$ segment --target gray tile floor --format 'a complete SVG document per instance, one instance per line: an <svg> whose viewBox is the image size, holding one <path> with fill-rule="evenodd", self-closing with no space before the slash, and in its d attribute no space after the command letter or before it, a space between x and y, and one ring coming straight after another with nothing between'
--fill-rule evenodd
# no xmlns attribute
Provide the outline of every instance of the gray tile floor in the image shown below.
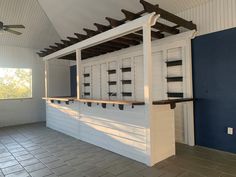
<svg viewBox="0 0 236 177"><path fill-rule="evenodd" d="M44 124L33 124L29 125L19 126L0 129L0 177L4 176L11 177L15 176L20 177L24 177L28 176L37 177L45 176L52 177L60 176L67 177L160 177L201 177L205 176L212 177L236 177L236 155L221 152L199 147L191 147L179 144L177 144L177 155L166 160L158 164L151 168L127 158L95 146L75 139L53 130L46 128Z"/></svg>

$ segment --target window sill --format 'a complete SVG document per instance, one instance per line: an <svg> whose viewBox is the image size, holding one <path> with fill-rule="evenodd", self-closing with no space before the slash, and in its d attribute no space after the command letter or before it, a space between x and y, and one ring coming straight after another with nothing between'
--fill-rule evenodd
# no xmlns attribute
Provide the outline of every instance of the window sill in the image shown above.
<svg viewBox="0 0 236 177"><path fill-rule="evenodd" d="M18 99L18 101L31 100L34 98L32 97L28 98L14 98L4 99L0 99L0 101L17 101Z"/></svg>

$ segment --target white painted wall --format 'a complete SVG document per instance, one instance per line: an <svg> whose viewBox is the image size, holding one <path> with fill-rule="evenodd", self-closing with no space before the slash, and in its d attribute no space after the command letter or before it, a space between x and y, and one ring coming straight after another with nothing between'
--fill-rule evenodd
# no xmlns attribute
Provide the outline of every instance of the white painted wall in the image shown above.
<svg viewBox="0 0 236 177"><path fill-rule="evenodd" d="M32 88L33 94L32 92L33 97L32 99L18 100L0 100L0 127L14 125L30 123L35 122L45 121L45 104L41 97L44 95L44 65L41 59L36 55L34 50L24 48L5 46L0 46L0 67L19 68L32 68Z"/></svg>
<svg viewBox="0 0 236 177"><path fill-rule="evenodd" d="M54 59L55 60L48 61L48 68L47 73L48 75L47 80L48 78L47 85L48 95L49 97L62 96L69 96L71 95L70 90L70 61L66 60L62 60Z"/></svg>

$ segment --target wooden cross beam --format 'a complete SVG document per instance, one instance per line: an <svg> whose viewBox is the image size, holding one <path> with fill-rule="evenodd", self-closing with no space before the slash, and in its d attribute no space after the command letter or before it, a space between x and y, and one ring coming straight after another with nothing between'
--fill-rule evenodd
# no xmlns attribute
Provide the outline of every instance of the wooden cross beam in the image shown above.
<svg viewBox="0 0 236 177"><path fill-rule="evenodd" d="M154 26L151 27L154 28L162 32L166 32L172 34L178 34L180 32L177 28L176 30L176 27L171 27L167 25L157 22L156 23ZM126 17L127 20L131 21L140 17L141 17L141 15L133 13L124 9L120 10L123 12Z"/></svg>
<svg viewBox="0 0 236 177"><path fill-rule="evenodd" d="M160 14L161 18L162 18L178 25L191 30L197 29L196 24L194 24L190 21L188 21L173 14L162 9L157 5L156 6L150 3L143 0L140 0L140 2L143 6L146 12L152 13L153 12L157 12L155 13Z"/></svg>

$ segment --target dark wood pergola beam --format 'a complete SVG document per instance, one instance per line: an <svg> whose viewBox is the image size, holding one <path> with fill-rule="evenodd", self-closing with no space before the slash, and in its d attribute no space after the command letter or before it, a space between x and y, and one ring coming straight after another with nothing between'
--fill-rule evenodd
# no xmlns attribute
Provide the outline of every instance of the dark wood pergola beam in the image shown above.
<svg viewBox="0 0 236 177"><path fill-rule="evenodd" d="M43 49L45 50L41 50L40 53L41 53L45 56L51 54L53 52Z"/></svg>
<svg viewBox="0 0 236 177"><path fill-rule="evenodd" d="M124 23L123 21L122 23L123 19L122 21L111 18L108 19L110 20L108 20L111 26L114 28ZM151 33L152 37L159 39L163 38L164 36L165 35L159 32L156 32L152 31ZM142 35L143 31L142 33L142 30L139 31L135 32Z"/></svg>
<svg viewBox="0 0 236 177"><path fill-rule="evenodd" d="M121 44L116 42L112 40L113 41L106 42L98 45L100 46L104 46L104 48L107 47L116 49L120 49L129 47L129 45ZM83 40L88 39L88 38L96 35L99 34L99 33L93 30L91 30L87 29L86 34L87 32L87 35L76 33L75 34L79 39Z"/></svg>
<svg viewBox="0 0 236 177"><path fill-rule="evenodd" d="M71 41L73 43L77 43L81 41L82 40L77 39L79 38L72 37L68 37L66 38L70 40L68 41Z"/></svg>
<svg viewBox="0 0 236 177"><path fill-rule="evenodd" d="M133 45L137 45L141 43L139 42L141 41L137 40L131 38L119 37L121 38L117 38L110 41L113 42L117 44L117 43L120 44L129 45L127 46ZM101 32L88 29L85 28L84 30L88 35L89 36L91 37L101 33Z"/></svg>
<svg viewBox="0 0 236 177"><path fill-rule="evenodd" d="M43 49L47 52L52 53L56 51L57 51L57 50L49 48L48 48Z"/></svg>
<svg viewBox="0 0 236 177"><path fill-rule="evenodd" d="M72 60L76 60L76 53L72 53L70 54L69 54L59 58L58 59Z"/></svg>
<svg viewBox="0 0 236 177"><path fill-rule="evenodd" d="M63 43L64 44L60 43L55 43L55 46L56 44L59 48L63 49L61 48L64 48L68 46L66 45Z"/></svg>
<svg viewBox="0 0 236 177"><path fill-rule="evenodd" d="M78 33L74 33L77 38L81 41L89 38L87 35L82 34Z"/></svg>
<svg viewBox="0 0 236 177"><path fill-rule="evenodd" d="M57 47L59 46L54 46L50 45L49 48L57 51L61 49L62 48Z"/></svg>
<svg viewBox="0 0 236 177"><path fill-rule="evenodd" d="M94 25L98 28L96 29L100 32L104 32L109 30L112 28L109 26L103 25L98 23L94 23Z"/></svg>
<svg viewBox="0 0 236 177"><path fill-rule="evenodd" d="M61 40L63 43L64 44L68 46L72 45L74 43L68 40Z"/></svg>
<svg viewBox="0 0 236 177"><path fill-rule="evenodd" d="M111 28L114 28L123 24L125 23L121 20L117 20L113 18L107 17L106 16L106 20L110 23ZM121 37L123 38L131 40L142 41L143 41L143 37L139 35L135 34L128 34L124 36Z"/></svg>
<svg viewBox="0 0 236 177"><path fill-rule="evenodd" d="M76 33L75 34L77 38L73 37L67 37L68 40L60 40L64 43L55 43L56 46L50 45L49 48L45 48L44 50L37 53L41 58L52 53L59 50L69 46L93 36L111 29L112 28L119 26L123 24L127 21L130 21L139 18L143 14L147 12L149 13L154 12L162 16L160 17L177 25L174 26L169 26L158 22L151 28L159 30L158 31L152 30L151 34L153 38L157 38L159 39L164 37L163 31L172 34L179 34L179 30L176 28L183 27L192 30L197 28L196 25L191 22L181 18L171 13L159 8L159 5L154 5L144 0L140 0L140 3L144 6L144 10L137 13L130 12L124 9L120 10L125 14L125 18L121 20L117 20L106 16L106 18L110 24L108 26L96 23L93 24L97 27L97 31L92 30L84 28L84 31L86 31L87 35ZM100 44L81 51L83 59L104 54L108 52L111 52L134 45L138 45L143 39L142 35L144 31L140 30L137 32L120 37L116 39L111 40L111 41ZM70 53L69 58L74 60L74 58Z"/></svg>
<svg viewBox="0 0 236 177"><path fill-rule="evenodd" d="M80 42L84 40L89 38L89 35L86 35L88 36L82 34L76 33L74 34L78 37L76 38L71 37L67 37L71 42L75 43ZM120 49L123 47L117 47L113 45L114 46L111 46L112 44L107 45L101 44L99 45L98 45L95 47L94 48L97 48L99 51L99 48L97 47L103 46L102 50L100 47L101 52L102 51L107 50L105 51L110 51L118 49ZM84 29L88 34L89 29ZM95 50L97 49L93 49Z"/></svg>
<svg viewBox="0 0 236 177"><path fill-rule="evenodd" d="M110 42L114 44L115 45L119 45L124 46L121 48L129 47L131 45L136 45L140 43L141 42L129 40L122 38L123 39L119 38L116 38L118 39L114 39L108 42L108 43ZM86 29L86 30L84 29L86 32L89 37L95 36L96 35L101 33L99 31L89 30L91 29Z"/></svg>
<svg viewBox="0 0 236 177"><path fill-rule="evenodd" d="M70 54L69 54L59 58L59 59L72 60L76 60L76 53L72 53ZM81 53L82 60L83 59L90 58L95 56L96 55L91 55L93 54L87 52L83 50Z"/></svg>
<svg viewBox="0 0 236 177"><path fill-rule="evenodd" d="M102 50L108 50L109 48L109 51L120 50L120 49L128 47L127 45L118 44L114 42L111 41L107 42L100 44L94 47L97 47L101 49ZM94 36L98 34L97 32L92 30L86 29L87 35L76 33L74 34L79 38L77 39L83 40L88 39L90 37Z"/></svg>
<svg viewBox="0 0 236 177"><path fill-rule="evenodd" d="M195 24L190 21L188 21L171 13L160 8L159 7L158 5L154 5L150 3L143 0L140 0L140 2L143 6L146 12L152 13L153 12L157 12L155 13L160 14L161 18L162 18L178 25L188 29L191 30L197 29L197 28L196 24Z"/></svg>
<svg viewBox="0 0 236 177"><path fill-rule="evenodd" d="M104 32L108 30L112 28L109 26L104 25L96 23L93 24L97 27L98 31L103 32ZM154 38L160 39L164 37L164 34L162 34L159 32L157 32L151 31L151 36ZM138 31L134 33L140 34L139 35L142 39L142 34L143 34L142 30Z"/></svg>
<svg viewBox="0 0 236 177"><path fill-rule="evenodd" d="M154 26L151 27L154 28L162 32L166 32L172 34L178 34L180 32L177 28L176 30L176 27L171 27L167 25L157 22L156 23ZM123 12L126 17L127 20L131 21L140 17L141 17L141 15L133 13L124 9L120 10Z"/></svg>
<svg viewBox="0 0 236 177"><path fill-rule="evenodd" d="M38 52L36 53L40 56L38 57L42 57L46 56L44 52Z"/></svg>
<svg viewBox="0 0 236 177"><path fill-rule="evenodd" d="M91 48L87 48L89 49L85 49L80 52L84 53L82 52L96 56L101 55L107 53L106 51L102 50L95 49Z"/></svg>

